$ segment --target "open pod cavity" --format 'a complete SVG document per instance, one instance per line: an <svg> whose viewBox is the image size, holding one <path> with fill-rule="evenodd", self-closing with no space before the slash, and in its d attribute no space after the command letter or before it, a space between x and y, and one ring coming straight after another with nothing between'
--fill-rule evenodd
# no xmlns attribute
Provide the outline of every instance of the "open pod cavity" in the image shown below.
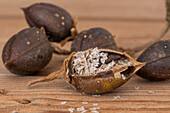
<svg viewBox="0 0 170 113"><path fill-rule="evenodd" d="M57 71L52 73L48 76L34 81L29 82L28 86L34 84L38 82L50 81L54 79L62 78L64 79L76 89L83 92L91 94L99 94L108 92L119 87L129 80L135 72L141 68L145 63L141 63L136 61L128 55L125 53L107 49L99 49L95 48L93 49L89 49L85 51L73 52L64 62L62 67L60 71Z"/></svg>

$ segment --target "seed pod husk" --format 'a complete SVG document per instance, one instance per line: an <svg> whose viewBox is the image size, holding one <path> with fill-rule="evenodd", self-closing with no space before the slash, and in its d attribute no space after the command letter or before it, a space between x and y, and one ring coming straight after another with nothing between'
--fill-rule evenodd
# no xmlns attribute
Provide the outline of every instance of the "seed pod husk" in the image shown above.
<svg viewBox="0 0 170 113"><path fill-rule="evenodd" d="M36 83L48 81L61 78L66 80L72 86L79 91L91 94L99 94L108 92L119 87L128 81L136 71L142 67L145 63L141 63L136 61L128 55L125 53L107 49L99 49L95 48L93 49L89 49L85 51L79 52L74 52L64 61L63 65L60 70L52 73L48 76L47 77L32 81L28 83L28 86L32 85ZM94 67L95 64L96 67Z"/></svg>
<svg viewBox="0 0 170 113"><path fill-rule="evenodd" d="M140 77L153 81L162 80L170 79L170 40L162 40L155 43L144 51L139 57L137 60L138 61L142 62L146 62L146 65L140 69L137 73Z"/></svg>
<svg viewBox="0 0 170 113"><path fill-rule="evenodd" d="M100 49L108 49L117 50L117 46L114 38L116 37L111 35L113 34L110 33L110 32L103 28L95 27L97 28L93 28L86 30L83 31L78 34L73 41L71 47L71 52L84 51L88 49L98 47Z"/></svg>
<svg viewBox="0 0 170 113"><path fill-rule="evenodd" d="M67 11L60 7L52 4L46 3L37 3L25 8L23 8L24 14L25 12L25 17L27 22L30 26L31 27L44 28L47 36L48 36L49 40L52 41L56 42L60 42L68 38L67 40L70 40L74 38L75 37L70 38L73 33L75 36L75 26L73 20L71 16Z"/></svg>
<svg viewBox="0 0 170 113"><path fill-rule="evenodd" d="M52 55L52 49L51 45L48 40L48 39L44 33L44 32L37 28L33 27L34 28L28 28L21 31L15 35L11 37L5 45L3 49L2 55L2 59L5 66L11 73L20 74L18 75L33 74L40 70L48 64L51 59Z"/></svg>

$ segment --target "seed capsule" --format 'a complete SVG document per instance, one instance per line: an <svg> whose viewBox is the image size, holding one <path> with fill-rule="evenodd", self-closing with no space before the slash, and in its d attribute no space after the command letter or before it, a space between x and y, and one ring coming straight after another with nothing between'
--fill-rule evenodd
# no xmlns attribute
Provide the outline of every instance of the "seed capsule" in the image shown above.
<svg viewBox="0 0 170 113"><path fill-rule="evenodd" d="M81 31L83 32L79 33L73 41L71 46L71 50L72 52L83 51L88 49L97 47L101 49L108 49L117 50L117 47L114 39L115 37L116 36L112 36L111 33L109 33L106 29L100 28L90 28L92 29Z"/></svg>
<svg viewBox="0 0 170 113"><path fill-rule="evenodd" d="M75 88L80 91L91 94L99 94L108 92L119 87L129 80L136 71L142 67L145 63L141 63L136 61L130 57L130 56L125 53L119 52L113 50L105 49L99 49L95 48L93 49L89 49L85 51L80 51L76 53L74 52L64 61L63 65L60 70L52 73L48 76L44 78L41 78L37 80L29 82L28 85L29 86L34 84L40 82L50 81L55 79L62 78L64 79Z"/></svg>
<svg viewBox="0 0 170 113"><path fill-rule="evenodd" d="M5 45L3 49L2 55L2 59L5 66L11 73L20 74L18 75L32 74L38 71L47 65L51 59L52 55L52 49L51 45L48 40L46 36L42 31L37 28L33 27L35 28L31 28L25 29L21 31L17 34L11 37Z"/></svg>
<svg viewBox="0 0 170 113"><path fill-rule="evenodd" d="M143 78L154 81L157 80L165 80L170 78L170 40L163 40L155 43L147 49L141 54L137 60L138 61L142 62L146 62L146 65L137 72L137 76L138 75Z"/></svg>
<svg viewBox="0 0 170 113"><path fill-rule="evenodd" d="M67 40L72 39L68 36L70 36L75 33L70 33L72 32L76 32L75 30L75 26L72 18L70 14L65 10L59 7L52 4L44 3L37 3L25 8L23 8L24 14L25 12L25 17L27 21L27 22L30 26L31 27L36 27L40 28L42 27L45 29L46 33L49 38L50 41L59 42L60 42L65 39L69 37L69 39Z"/></svg>

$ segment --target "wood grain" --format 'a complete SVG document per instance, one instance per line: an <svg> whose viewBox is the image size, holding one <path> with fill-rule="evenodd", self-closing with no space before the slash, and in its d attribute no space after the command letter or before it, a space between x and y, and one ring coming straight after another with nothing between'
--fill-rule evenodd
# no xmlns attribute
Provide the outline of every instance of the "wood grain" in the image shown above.
<svg viewBox="0 0 170 113"><path fill-rule="evenodd" d="M84 1L74 0L70 1L66 0L48 0L48 2L48 3L52 3L60 6L64 8L70 12L73 16L77 16L81 18L88 19L94 18L95 19L103 19L118 20L125 20L129 19L136 20L143 20L141 19L148 20L163 20L165 16L165 2L162 0L144 0L140 1L136 0L118 0L120 1L114 0L107 0L107 3L102 0L82 0ZM1 0L0 9L0 16L3 17L22 17L23 13L20 9L20 8L29 6L33 3L42 2L47 2L46 0L36 0L36 2L33 0L25 1L27 0L21 0L11 1Z"/></svg>
<svg viewBox="0 0 170 113"><path fill-rule="evenodd" d="M43 83L30 87L26 87L27 82L47 75L51 72L59 69L63 61L68 56L58 55L54 54L50 63L42 70L34 76L18 76L10 73L4 66L2 62L2 58L0 55L0 89L6 91L6 94L0 94L0 113L11 113L15 111L19 113L69 113L69 108L75 108L74 113L80 113L79 109L83 106L87 110L86 113L90 112L94 109L101 113L170 113L170 81L151 82L134 75L134 77L121 87L109 93L101 95L90 95L84 94L75 90L62 80L57 80L47 83ZM135 0L109 0L105 1L101 0L88 0L84 1L74 0L70 1L66 0L49 0L48 2L56 4L66 9L74 16L79 16L79 21L77 27L79 31L93 27L103 27L110 31L112 34L117 36L116 41L119 46L130 48L143 44L155 38L164 26L165 10L165 5L164 0L145 0L141 1ZM36 1L32 0L19 0L11 1L1 0L0 3L0 53L2 53L2 49L9 38L21 30L28 27L24 19L23 12L18 8L28 6ZM71 43L67 43L64 48L69 50ZM170 32L165 35L164 39L169 39L170 36ZM36 3L41 1L45 2L45 0L37 0ZM136 58L141 53L139 53L134 57Z"/></svg>

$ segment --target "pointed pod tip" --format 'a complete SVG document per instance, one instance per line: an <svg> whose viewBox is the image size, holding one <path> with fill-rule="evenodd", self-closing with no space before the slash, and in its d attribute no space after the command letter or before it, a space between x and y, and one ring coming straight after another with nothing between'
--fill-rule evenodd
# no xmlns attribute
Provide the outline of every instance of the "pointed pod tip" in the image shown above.
<svg viewBox="0 0 170 113"><path fill-rule="evenodd" d="M27 11L27 7L25 8L21 8L23 7L19 8L25 12Z"/></svg>
<svg viewBox="0 0 170 113"><path fill-rule="evenodd" d="M141 68L145 65L146 65L146 62L141 62L138 64L142 67Z"/></svg>
<svg viewBox="0 0 170 113"><path fill-rule="evenodd" d="M44 77L43 79L41 78L36 80L30 81L28 82L27 87L29 87L35 84L40 82L44 82Z"/></svg>
<svg viewBox="0 0 170 113"><path fill-rule="evenodd" d="M29 83L25 86L29 87L34 84L31 82L27 82Z"/></svg>
<svg viewBox="0 0 170 113"><path fill-rule="evenodd" d="M142 68L146 63L147 62L137 62L136 66L137 66L136 72Z"/></svg>

